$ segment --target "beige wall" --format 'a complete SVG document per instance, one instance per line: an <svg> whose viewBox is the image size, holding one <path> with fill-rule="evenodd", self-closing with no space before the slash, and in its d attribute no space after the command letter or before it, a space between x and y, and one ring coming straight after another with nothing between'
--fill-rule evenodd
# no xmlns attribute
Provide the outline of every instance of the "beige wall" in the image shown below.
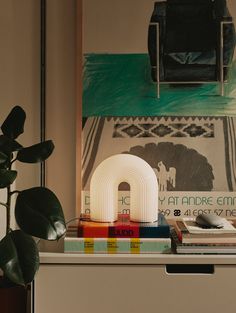
<svg viewBox="0 0 236 313"><path fill-rule="evenodd" d="M75 145L76 139L75 135L76 129L76 46L76 42L75 38L76 32L76 0L51 0L47 2L47 82L46 101L47 105L46 116L46 137L53 140L55 147L54 153L48 160L46 166L46 183L47 187L54 191L61 202L65 216L67 221L76 216L76 162L75 157L76 149ZM61 239L59 242L47 242L41 239L40 246L41 251L63 251L63 243Z"/></svg>
<svg viewBox="0 0 236 313"><path fill-rule="evenodd" d="M154 5L155 1L151 0L83 0L83 49L85 53L104 53L147 53L147 33L148 25ZM236 0L228 0L228 4L231 12L236 19Z"/></svg>
<svg viewBox="0 0 236 313"><path fill-rule="evenodd" d="M76 119L75 114L75 95L76 91L75 78L76 73L75 68L75 60L76 56L75 49L75 19L76 13L75 8L76 4L76 0L51 0L47 2L47 113L47 125L46 136L54 141L55 147L54 154L47 160L47 186L55 191L61 201L67 220L75 216L76 212L75 203L75 123Z"/></svg>
<svg viewBox="0 0 236 313"><path fill-rule="evenodd" d="M40 79L40 45L39 34L40 30L39 25L40 18L39 13L39 0L0 0L0 40L1 44L0 55L0 125L2 123L14 105L18 104L22 106L26 112L27 116L25 127L25 133L19 137L18 141L23 145L28 146L39 141L40 136L39 127L40 87L39 89ZM39 184L39 165L26 165L18 163L17 165L18 177L16 185L16 189L22 189ZM3 207L0 207L0 237L4 234L5 228L5 211ZM0 198L5 196L4 191L0 190Z"/></svg>
<svg viewBox="0 0 236 313"><path fill-rule="evenodd" d="M147 37L147 27L153 7L154 1L152 0L98 0L83 0L83 51L86 53L94 52L99 53L107 52L112 53L141 53L147 51L146 45Z"/></svg>
<svg viewBox="0 0 236 313"><path fill-rule="evenodd" d="M47 121L46 137L53 140L55 144L55 149L53 154L47 162L47 186L55 192L62 204L67 220L75 216L75 123L76 119L75 114L75 12L76 0L49 0L47 4L47 110ZM1 42L0 57L0 122L2 122L14 104L21 104L27 114L25 133L20 139L23 144L27 146L40 141L40 10L40 0L0 0L0 38ZM17 189L21 189L39 185L39 165L18 164L17 169L22 175L22 179L18 179ZM3 209L0 213L0 237L2 228L1 224L4 214Z"/></svg>
<svg viewBox="0 0 236 313"><path fill-rule="evenodd" d="M40 39L39 40L40 29L39 0L32 1L30 0L0 0L0 38L1 42L0 59L0 122L3 121L13 106L17 104L22 106L26 112L27 116L25 127L25 133L18 138L19 142L27 146L38 142L40 137L39 111L40 107ZM18 170L24 173L24 179L18 179L18 188L26 188L32 184L37 184L39 175L38 166L26 165L18 163Z"/></svg>

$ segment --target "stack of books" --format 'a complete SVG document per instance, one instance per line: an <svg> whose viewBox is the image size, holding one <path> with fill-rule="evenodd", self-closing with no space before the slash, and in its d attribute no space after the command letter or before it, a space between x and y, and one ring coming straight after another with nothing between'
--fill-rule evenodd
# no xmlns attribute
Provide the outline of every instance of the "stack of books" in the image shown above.
<svg viewBox="0 0 236 313"><path fill-rule="evenodd" d="M151 253L170 253L171 251L170 227L166 220L162 214L158 214L158 221L153 223L138 223L130 221L129 215L125 214L119 214L117 222L109 223L92 222L88 216L82 216L76 224L68 226L67 235L64 240L64 251L67 253L107 253L111 254L118 253L132 253L136 254Z"/></svg>
<svg viewBox="0 0 236 313"><path fill-rule="evenodd" d="M171 233L173 241L173 246L177 253L192 254L236 254L236 222L232 221L225 220L224 226L221 228L203 228L199 226L195 223L194 219L183 219L181 220L171 221L172 226Z"/></svg>

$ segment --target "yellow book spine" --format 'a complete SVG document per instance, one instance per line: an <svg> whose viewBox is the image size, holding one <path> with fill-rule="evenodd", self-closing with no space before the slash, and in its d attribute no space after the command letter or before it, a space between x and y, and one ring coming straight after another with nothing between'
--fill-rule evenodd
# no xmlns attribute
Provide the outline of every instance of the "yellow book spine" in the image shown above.
<svg viewBox="0 0 236 313"><path fill-rule="evenodd" d="M130 251L131 253L136 254L140 253L140 239L138 238L131 238L130 243Z"/></svg>
<svg viewBox="0 0 236 313"><path fill-rule="evenodd" d="M85 253L89 254L94 253L94 239L92 238L84 238L84 253Z"/></svg>

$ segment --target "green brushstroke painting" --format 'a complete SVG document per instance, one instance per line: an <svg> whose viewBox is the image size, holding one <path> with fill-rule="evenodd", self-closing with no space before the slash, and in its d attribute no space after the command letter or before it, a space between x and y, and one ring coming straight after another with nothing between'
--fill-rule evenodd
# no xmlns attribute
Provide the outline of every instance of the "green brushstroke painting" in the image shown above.
<svg viewBox="0 0 236 313"><path fill-rule="evenodd" d="M157 100L156 93L156 84L151 81L149 58L147 54L85 54L84 59L83 96L83 116L154 116L158 115L187 116L191 115L204 116L214 116L221 115L236 116L236 61L233 65L230 74L229 82L225 84L225 96L220 96L220 89L219 84L208 84L192 86L185 86L181 85L175 86L165 85L161 85L161 97Z"/></svg>

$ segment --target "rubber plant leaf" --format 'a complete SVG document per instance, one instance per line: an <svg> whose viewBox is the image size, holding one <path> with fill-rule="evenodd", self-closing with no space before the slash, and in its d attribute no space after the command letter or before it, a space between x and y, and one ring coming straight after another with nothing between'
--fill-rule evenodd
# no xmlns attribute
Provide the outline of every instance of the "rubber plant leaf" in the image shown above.
<svg viewBox="0 0 236 313"><path fill-rule="evenodd" d="M0 188L5 188L12 184L16 178L17 176L17 171L14 170L0 169Z"/></svg>
<svg viewBox="0 0 236 313"><path fill-rule="evenodd" d="M21 145L16 141L13 139L11 139L4 135L0 135L0 151L9 156L12 152L16 151L20 151L18 150L22 149L22 145Z"/></svg>
<svg viewBox="0 0 236 313"><path fill-rule="evenodd" d="M58 199L54 193L48 189L44 187L36 187L21 191L16 200L15 211L15 215L17 223L22 230L27 233L33 236L44 239L49 240L57 240L62 237L66 233L66 228L65 221L63 211L60 203Z"/></svg>
<svg viewBox="0 0 236 313"><path fill-rule="evenodd" d="M9 138L13 139L17 138L20 134L24 132L24 125L26 117L25 111L19 106L15 106L11 111L4 122L3 123L1 127L3 134Z"/></svg>
<svg viewBox="0 0 236 313"><path fill-rule="evenodd" d="M54 145L52 141L50 140L42 142L29 147L23 148L18 152L17 156L17 160L18 160L25 163L34 163L41 162L47 159L52 153L54 149Z"/></svg>
<svg viewBox="0 0 236 313"><path fill-rule="evenodd" d="M8 158L6 154L0 151L0 164L4 164L7 160Z"/></svg>
<svg viewBox="0 0 236 313"><path fill-rule="evenodd" d="M39 267L39 255L37 246L35 242L32 237L26 234L22 230L17 230L9 233L0 241L0 266L3 271L5 276L10 280L15 283L19 285L25 285L29 283L33 280L36 273Z"/></svg>

